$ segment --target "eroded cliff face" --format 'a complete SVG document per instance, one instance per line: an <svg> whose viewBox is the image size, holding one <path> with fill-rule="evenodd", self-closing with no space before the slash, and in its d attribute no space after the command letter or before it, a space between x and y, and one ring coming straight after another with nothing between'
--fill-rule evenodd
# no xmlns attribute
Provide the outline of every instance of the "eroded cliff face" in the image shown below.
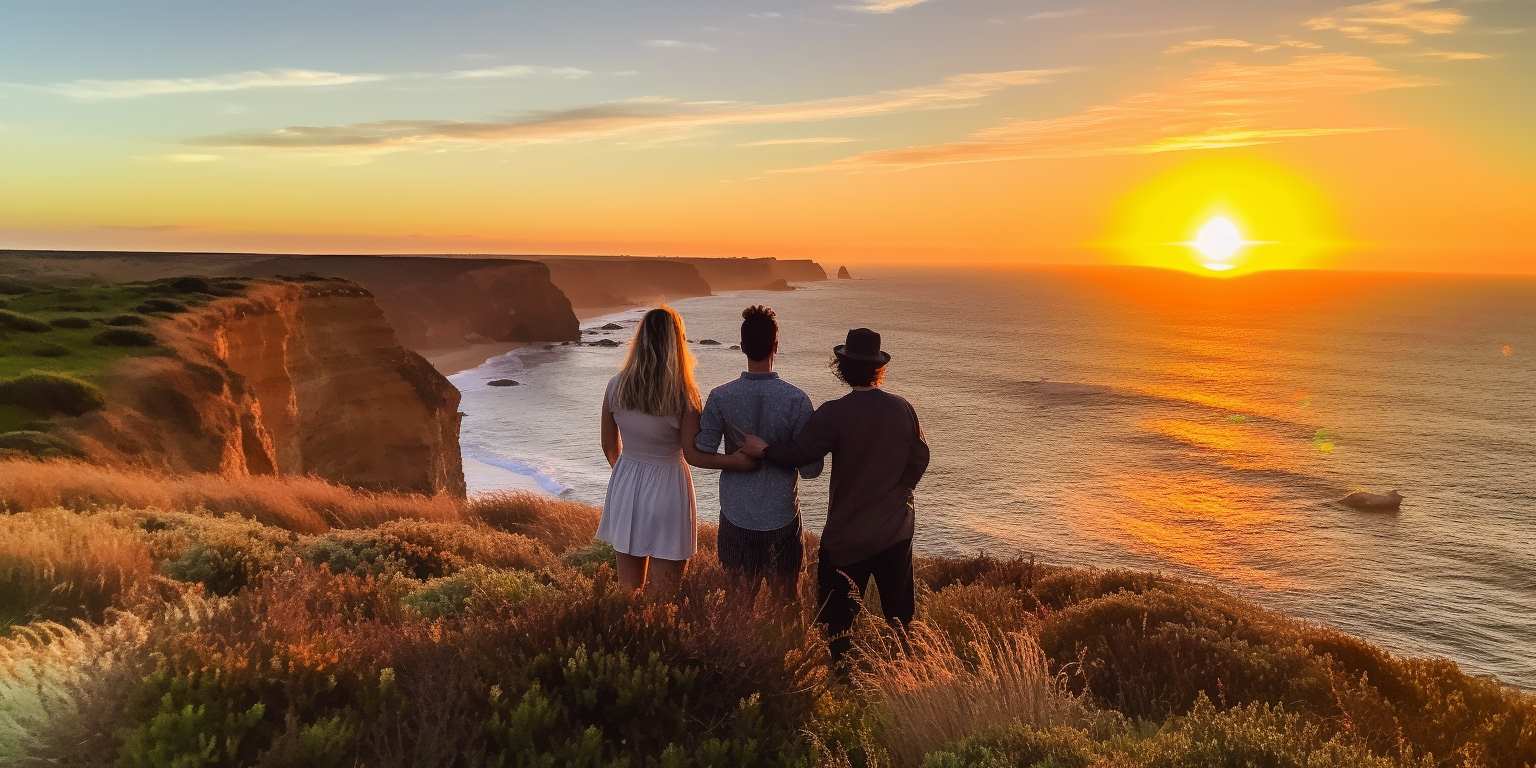
<svg viewBox="0 0 1536 768"><path fill-rule="evenodd" d="M554 257L546 261L554 284L568 297L574 306L587 308L628 306L658 303L673 299L710 295L712 286L693 265L685 263L660 259L613 257L609 258Z"/></svg>
<svg viewBox="0 0 1536 768"><path fill-rule="evenodd" d="M261 259L232 269L239 274L268 276L312 274L351 280L372 293L404 345L415 350L450 348L469 342L561 341L578 339L579 329L570 299L552 282L550 268L541 262L511 259L351 256L286 256Z"/></svg>
<svg viewBox="0 0 1536 768"><path fill-rule="evenodd" d="M339 280L263 281L252 283L242 297L220 299L163 321L152 329L176 354L131 360L112 376L107 407L71 426L76 441L91 458L110 463L126 463L178 472L216 472L228 475L272 474L311 475L362 488L462 495L465 489L459 447L459 392L418 354L402 347L372 296L355 284Z"/></svg>

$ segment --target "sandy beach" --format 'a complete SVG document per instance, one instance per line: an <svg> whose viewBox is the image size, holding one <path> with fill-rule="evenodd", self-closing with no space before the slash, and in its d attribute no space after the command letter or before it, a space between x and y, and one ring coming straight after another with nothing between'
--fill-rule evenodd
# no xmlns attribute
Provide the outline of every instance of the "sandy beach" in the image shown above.
<svg viewBox="0 0 1536 768"><path fill-rule="evenodd" d="M488 360L526 345L528 342L483 342L463 345L459 347L423 351L422 355L444 376L450 376L479 366Z"/></svg>

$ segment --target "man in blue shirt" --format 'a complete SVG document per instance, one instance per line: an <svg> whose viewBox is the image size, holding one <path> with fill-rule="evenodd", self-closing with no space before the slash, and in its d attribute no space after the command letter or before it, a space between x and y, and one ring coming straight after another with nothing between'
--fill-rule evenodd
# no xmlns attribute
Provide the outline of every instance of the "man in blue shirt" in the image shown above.
<svg viewBox="0 0 1536 768"><path fill-rule="evenodd" d="M718 556L726 572L745 590L746 599L753 600L760 583L765 577L774 593L787 602L796 594L803 554L796 471L765 462L752 472L722 472L720 479L720 517ZM778 346L778 327L774 310L757 304L744 310L740 343L749 365L739 378L711 390L704 407L695 447L713 453L724 439L726 454L735 451L740 433L757 435L769 442L788 442L804 427L814 410L805 392L779 378L773 369ZM810 479L820 475L824 463L819 459L798 469L798 476Z"/></svg>

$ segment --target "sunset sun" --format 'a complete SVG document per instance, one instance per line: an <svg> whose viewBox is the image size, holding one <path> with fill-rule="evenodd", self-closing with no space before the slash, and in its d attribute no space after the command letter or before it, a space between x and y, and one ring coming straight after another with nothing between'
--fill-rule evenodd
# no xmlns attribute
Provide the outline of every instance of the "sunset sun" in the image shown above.
<svg viewBox="0 0 1536 768"><path fill-rule="evenodd" d="M1200 254L1202 266L1211 271L1223 272L1232 270L1236 265L1233 261L1234 257L1248 245L1237 225L1230 219L1224 216L1216 216L1205 222L1189 245Z"/></svg>

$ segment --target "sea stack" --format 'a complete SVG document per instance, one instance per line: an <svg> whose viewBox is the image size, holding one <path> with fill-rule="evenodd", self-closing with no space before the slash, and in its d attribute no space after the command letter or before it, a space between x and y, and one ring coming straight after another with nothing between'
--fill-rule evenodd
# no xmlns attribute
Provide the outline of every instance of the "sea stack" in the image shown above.
<svg viewBox="0 0 1536 768"><path fill-rule="evenodd" d="M852 279L849 271L846 266L840 266L837 275L838 279Z"/></svg>

